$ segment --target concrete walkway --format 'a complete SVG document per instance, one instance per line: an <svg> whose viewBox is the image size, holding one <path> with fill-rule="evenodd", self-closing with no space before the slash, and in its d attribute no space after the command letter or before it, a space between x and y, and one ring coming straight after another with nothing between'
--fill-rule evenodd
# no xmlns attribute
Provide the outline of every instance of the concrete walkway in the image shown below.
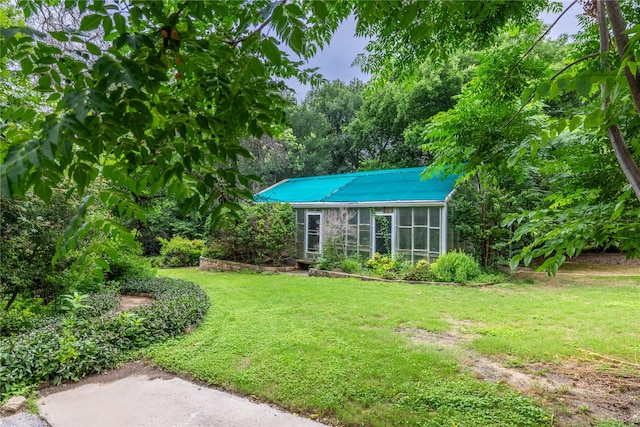
<svg viewBox="0 0 640 427"><path fill-rule="evenodd" d="M319 427L323 424L244 398L191 382L135 361L118 370L86 378L79 383L60 386L42 390L38 405L41 417L53 427L172 427L176 426L211 427L221 426L228 427ZM29 423L8 424L9 419L0 420L0 426L28 427Z"/></svg>

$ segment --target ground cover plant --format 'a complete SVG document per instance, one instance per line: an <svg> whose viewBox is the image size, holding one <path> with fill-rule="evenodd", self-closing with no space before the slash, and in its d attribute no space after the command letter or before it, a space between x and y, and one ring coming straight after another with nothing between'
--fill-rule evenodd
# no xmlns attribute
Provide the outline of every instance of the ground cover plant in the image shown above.
<svg viewBox="0 0 640 427"><path fill-rule="evenodd" d="M164 368L304 414L341 425L516 426L579 425L622 425L615 415L599 412L594 402L571 406L573 395L568 385L552 391L543 388L546 373L575 363L573 370L581 372L607 359L584 360L587 351L627 363L635 363L640 319L628 315L639 309L640 282L637 277L614 281L608 278L581 278L578 283L558 280L537 283L532 280L479 288L368 282L352 279L332 279L275 275L208 273L191 270L164 270L159 273L200 283L215 304L198 329L189 335L146 349L147 356ZM532 370L531 389L539 392L527 395L512 390L508 381L488 382L471 365L479 360L486 361L484 368ZM613 374L617 371L609 366L605 372ZM615 396L605 396L610 403Z"/></svg>
<svg viewBox="0 0 640 427"><path fill-rule="evenodd" d="M120 293L150 294L155 299L151 304L134 308L125 312L114 313L113 309L118 305L120 294L111 288L94 295L74 293L63 298L61 314L37 317L21 328L14 325L5 328L7 335L0 337L0 398L37 387L43 381L59 382L65 380L77 380L86 375L115 367L117 363L131 357L127 353L181 334L201 321L209 307L207 296L198 286L189 282L167 278L132 278L120 283Z"/></svg>

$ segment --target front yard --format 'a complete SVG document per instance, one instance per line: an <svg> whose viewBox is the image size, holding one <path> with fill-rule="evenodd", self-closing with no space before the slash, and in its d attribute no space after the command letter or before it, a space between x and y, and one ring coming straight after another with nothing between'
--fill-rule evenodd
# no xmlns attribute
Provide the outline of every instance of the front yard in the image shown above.
<svg viewBox="0 0 640 427"><path fill-rule="evenodd" d="M280 275L205 273L191 269L162 270L160 274L196 282L204 288L211 300L211 309L200 326L191 333L145 351L152 360L170 370L327 422L342 425L509 426L587 425L616 426L632 421L640 411L638 377L640 278L581 277L572 283L567 277L480 288L364 282L351 279L328 279Z"/></svg>

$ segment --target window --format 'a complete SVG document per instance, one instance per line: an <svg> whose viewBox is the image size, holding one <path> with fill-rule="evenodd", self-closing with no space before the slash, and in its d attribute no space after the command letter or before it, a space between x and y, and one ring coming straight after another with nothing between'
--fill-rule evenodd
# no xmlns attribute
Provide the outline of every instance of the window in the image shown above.
<svg viewBox="0 0 640 427"><path fill-rule="evenodd" d="M318 212L307 212L306 231L306 256L312 258L321 252L321 245L322 241L321 237L322 225L322 213Z"/></svg>
<svg viewBox="0 0 640 427"><path fill-rule="evenodd" d="M426 259L432 262L436 260L440 254L440 237L441 215L442 207L403 207L397 209L397 221L398 219L397 232L398 254L401 255L415 263L421 259Z"/></svg>
<svg viewBox="0 0 640 427"><path fill-rule="evenodd" d="M374 242L375 246L374 251L379 253L382 255L391 255L393 250L392 242L393 242L393 214L377 214L375 217L375 240Z"/></svg>

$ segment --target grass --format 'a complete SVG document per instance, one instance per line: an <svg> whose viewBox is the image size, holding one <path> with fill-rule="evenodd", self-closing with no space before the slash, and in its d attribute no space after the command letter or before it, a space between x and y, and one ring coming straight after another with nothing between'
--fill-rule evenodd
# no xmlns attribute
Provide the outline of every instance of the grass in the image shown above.
<svg viewBox="0 0 640 427"><path fill-rule="evenodd" d="M344 279L330 279L277 275L206 273L192 269L164 270L159 274L193 281L204 287L213 305L201 326L190 334L152 348L146 353L152 360L170 370L184 373L213 385L275 403L284 408L343 425L504 426L549 426L550 416L532 402L503 386L479 381L459 366L459 354L454 350L412 343L406 335L395 332L399 328L419 328L439 332L462 327L464 332L477 335L467 346L480 353L496 355L518 361L555 361L580 355L580 348L633 362L640 349L640 319L635 315L639 308L640 281L630 280L612 285L597 279L590 285L554 282L539 284L506 284L483 288L393 284Z"/></svg>

